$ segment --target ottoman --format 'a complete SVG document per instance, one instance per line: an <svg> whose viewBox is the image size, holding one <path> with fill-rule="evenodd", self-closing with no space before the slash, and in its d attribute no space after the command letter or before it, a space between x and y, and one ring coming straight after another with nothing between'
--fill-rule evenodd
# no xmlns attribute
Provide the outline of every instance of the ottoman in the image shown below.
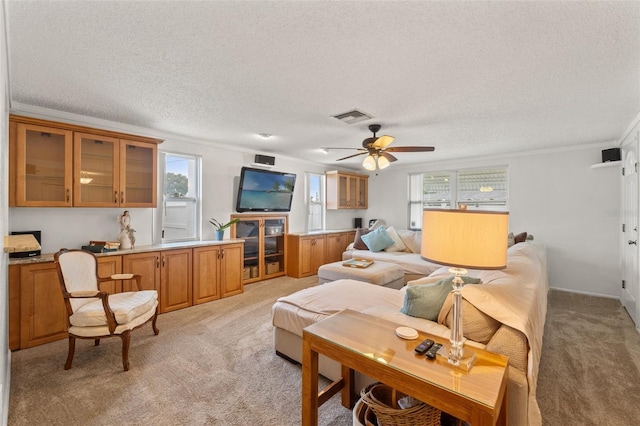
<svg viewBox="0 0 640 426"><path fill-rule="evenodd" d="M358 268L343 266L342 261L322 265L318 270L319 284L342 279L351 279L391 288L398 289L404 287L404 269L398 265L385 262L377 261L365 268Z"/></svg>

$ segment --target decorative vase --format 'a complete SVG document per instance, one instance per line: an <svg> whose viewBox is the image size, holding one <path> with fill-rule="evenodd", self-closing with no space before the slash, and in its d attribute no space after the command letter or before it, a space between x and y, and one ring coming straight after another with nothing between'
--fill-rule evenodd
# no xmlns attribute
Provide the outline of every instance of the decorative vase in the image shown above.
<svg viewBox="0 0 640 426"><path fill-rule="evenodd" d="M216 235L216 240L220 241L223 240L225 231L223 230L217 230L215 231Z"/></svg>

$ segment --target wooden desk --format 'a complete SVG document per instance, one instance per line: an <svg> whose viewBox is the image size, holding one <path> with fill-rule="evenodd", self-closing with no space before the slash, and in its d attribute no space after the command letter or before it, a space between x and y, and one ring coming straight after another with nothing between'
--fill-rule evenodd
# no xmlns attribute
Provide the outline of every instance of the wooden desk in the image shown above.
<svg viewBox="0 0 640 426"><path fill-rule="evenodd" d="M506 425L507 405L508 359L501 355L474 348L476 362L468 373L445 364L414 355L414 347L424 339L430 338L437 342L449 344L446 340L421 332L417 340L404 340L396 336L395 331L398 325L389 321L349 310L345 310L335 315L303 329L302 380L302 426L316 426L318 419L318 408L332 396L342 389L342 405L351 409L355 403L353 372L358 371L469 423L474 426L497 425ZM334 382L318 393L318 357L320 353L342 363L342 378Z"/></svg>

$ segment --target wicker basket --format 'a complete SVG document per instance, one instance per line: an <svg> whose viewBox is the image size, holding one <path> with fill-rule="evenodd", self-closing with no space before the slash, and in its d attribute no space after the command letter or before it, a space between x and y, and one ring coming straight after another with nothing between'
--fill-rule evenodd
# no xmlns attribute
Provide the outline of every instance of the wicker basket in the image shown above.
<svg viewBox="0 0 640 426"><path fill-rule="evenodd" d="M440 426L441 411L429 405L422 403L409 408L403 409L398 407L397 400L407 395L405 395L388 386L381 383L376 383L364 388L361 392L361 399L373 412L376 416L378 426Z"/></svg>
<svg viewBox="0 0 640 426"><path fill-rule="evenodd" d="M361 399L358 399L354 407L353 414L353 426L379 426L375 415L371 408Z"/></svg>

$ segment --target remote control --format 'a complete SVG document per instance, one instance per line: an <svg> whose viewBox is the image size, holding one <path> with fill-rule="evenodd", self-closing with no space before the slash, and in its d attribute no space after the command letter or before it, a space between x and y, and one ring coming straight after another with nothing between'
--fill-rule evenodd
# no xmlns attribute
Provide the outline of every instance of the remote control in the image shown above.
<svg viewBox="0 0 640 426"><path fill-rule="evenodd" d="M426 339L417 346L414 350L418 355L424 355L427 351L430 347L431 348L434 343L434 341L430 339Z"/></svg>
<svg viewBox="0 0 640 426"><path fill-rule="evenodd" d="M437 353L443 345L439 343L435 343L437 344L432 345L430 349L426 352L426 357L430 359L434 359L435 358Z"/></svg>

